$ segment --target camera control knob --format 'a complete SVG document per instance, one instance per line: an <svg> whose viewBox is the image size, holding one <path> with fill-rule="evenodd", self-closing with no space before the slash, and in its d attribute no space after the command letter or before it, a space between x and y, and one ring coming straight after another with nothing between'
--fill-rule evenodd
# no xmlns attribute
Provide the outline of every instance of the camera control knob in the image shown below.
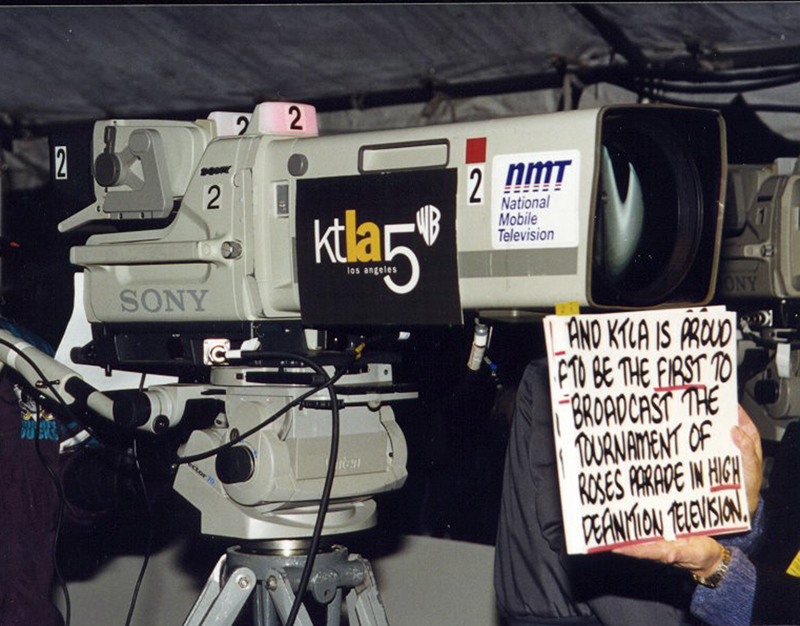
<svg viewBox="0 0 800 626"><path fill-rule="evenodd" d="M215 467L218 478L224 483L229 484L239 483L247 481L254 475L255 469L255 459L251 450L247 446L239 445L224 450L219 453L216 458Z"/></svg>
<svg viewBox="0 0 800 626"><path fill-rule="evenodd" d="M761 380L756 383L754 389L754 397L759 404L773 404L778 401L780 394L780 384L775 380L769 379L771 380Z"/></svg>
<svg viewBox="0 0 800 626"><path fill-rule="evenodd" d="M120 158L116 154L104 152L99 155L95 161L95 179L100 186L105 187L112 187L117 185L122 178L123 168Z"/></svg>

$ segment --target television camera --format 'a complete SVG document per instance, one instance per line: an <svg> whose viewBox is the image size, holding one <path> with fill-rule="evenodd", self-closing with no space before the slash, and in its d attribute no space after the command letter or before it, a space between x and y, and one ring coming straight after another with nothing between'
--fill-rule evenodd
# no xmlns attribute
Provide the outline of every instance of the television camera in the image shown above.
<svg viewBox="0 0 800 626"><path fill-rule="evenodd" d="M800 334L800 309L797 304L800 293L800 261L797 252L800 241L800 215L797 208L800 195L800 170L795 159L779 159L767 165L730 165L727 187L727 199L719 281L717 291L719 298L731 304L739 311L743 334L739 344L742 403L756 422L763 438L780 442L788 424L800 417L800 356L798 352Z"/></svg>
<svg viewBox="0 0 800 626"><path fill-rule="evenodd" d="M96 122L93 134L92 203L59 224L60 231L91 230L91 236L71 251L71 262L84 269L86 311L94 339L72 351L73 362L102 368L176 376L178 383L115 391L96 391L66 366L9 337L0 357L50 397L101 414L121 427L159 434L189 422L193 430L180 450L174 488L201 511L202 532L242 539L220 562L186 624L230 623L255 588L258 623L310 623L301 602L307 584L318 602L329 603L328 619L335 624L345 588L355 595L350 623L386 623L367 562L339 547L319 555L324 565L314 568L321 536L337 537L375 525L374 495L401 487L406 477L406 444L389 404L414 397L414 390L394 379L395 349L411 330L428 325L463 325L474 317L478 352L487 346L486 321L522 319L566 301L601 311L706 304L714 293L722 229L725 131L720 115L708 110L650 105L613 107L399 130L320 136L313 107L274 101L258 105L251 114L216 112L196 121L110 120ZM67 181L70 145L53 145L55 182ZM375 336L388 350L371 350Z"/></svg>

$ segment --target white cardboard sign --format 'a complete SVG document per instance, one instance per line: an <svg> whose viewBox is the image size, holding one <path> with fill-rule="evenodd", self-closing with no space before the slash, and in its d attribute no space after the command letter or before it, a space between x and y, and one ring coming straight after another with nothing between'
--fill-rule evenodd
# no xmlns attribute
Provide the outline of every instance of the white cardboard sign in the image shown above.
<svg viewBox="0 0 800 626"><path fill-rule="evenodd" d="M678 309L629 313L546 317L545 324L560 492L568 553L589 553L637 543L695 535L740 532L750 528L741 455L732 440L731 430L738 422L736 368L736 314L715 306L704 310Z"/></svg>

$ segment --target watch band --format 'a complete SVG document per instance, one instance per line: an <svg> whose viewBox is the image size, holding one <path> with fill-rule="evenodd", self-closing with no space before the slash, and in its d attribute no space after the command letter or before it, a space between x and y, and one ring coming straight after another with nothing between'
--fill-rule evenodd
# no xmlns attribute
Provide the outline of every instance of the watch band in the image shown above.
<svg viewBox="0 0 800 626"><path fill-rule="evenodd" d="M722 560L719 566L714 573L707 577L703 577L693 573L694 580L701 585L712 589L719 586L729 568L732 558L732 553L727 547L723 546L722 549Z"/></svg>

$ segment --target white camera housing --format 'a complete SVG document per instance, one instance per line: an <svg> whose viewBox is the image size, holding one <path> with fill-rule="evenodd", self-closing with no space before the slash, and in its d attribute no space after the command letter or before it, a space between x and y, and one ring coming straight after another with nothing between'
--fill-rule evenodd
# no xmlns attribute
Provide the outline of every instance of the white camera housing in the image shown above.
<svg viewBox="0 0 800 626"><path fill-rule="evenodd" d="M459 323L463 309L498 315L547 309L566 301L594 308L630 309L707 303L713 294L720 242L725 168L725 131L720 115L713 111L652 105L613 107L408 129L317 137L313 107L288 103L265 103L254 110L248 130L241 135L222 135L224 113L197 122L97 121L94 133L96 202L60 225L63 231L99 220L125 229L96 235L72 250L71 262L86 269L86 309L91 322L112 325L267 321L297 319L308 325L398 325ZM301 127L274 128L262 120L282 114Z"/></svg>

